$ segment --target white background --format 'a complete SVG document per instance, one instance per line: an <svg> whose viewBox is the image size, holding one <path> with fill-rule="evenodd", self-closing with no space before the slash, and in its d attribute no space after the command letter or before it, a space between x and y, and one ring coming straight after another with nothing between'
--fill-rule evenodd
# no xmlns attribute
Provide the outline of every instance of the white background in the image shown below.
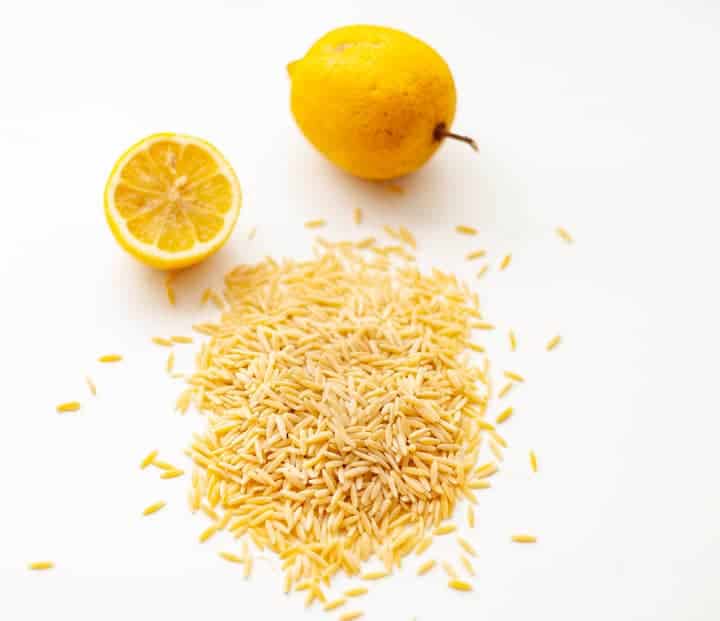
<svg viewBox="0 0 720 621"><path fill-rule="evenodd" d="M720 8L716 2L696 0L349 2L138 1L100 2L3 1L0 7L0 123L2 341L0 357L3 397L0 413L0 619L17 620L336 618L302 606L302 597L284 598L276 562L261 560L247 583L215 551L234 548L230 538L197 543L206 521L185 509L187 478L164 482L137 463L153 447L173 463L186 463L181 451L204 420L195 413L181 418L171 408L182 384L164 374L166 351L149 344L151 335L188 334L190 324L214 312L199 309L199 294L233 265L269 255L306 256L312 236L301 227L306 218L328 218L327 237L338 238L378 233L382 224L405 224L419 236L421 263L450 269L475 282L488 315L500 328L487 339L495 368L514 368L529 379L510 399L518 413L505 429L510 445L503 472L481 498L476 531L468 534L479 550L473 594L450 593L440 572L416 579L416 558L357 603L372 620L428 621L452 619L587 621L713 621L720 618L720 536L718 362L718 231L720 143ZM399 26L438 48L454 71L460 97L455 129L475 136L482 149L478 156L461 144L446 144L424 171L400 182L404 195L348 178L325 162L303 139L289 115L286 65L328 29L355 22ZM177 279L178 307L168 306L160 274L140 266L116 246L103 220L102 187L115 159L136 139L156 131L188 132L209 139L226 153L244 185L244 206L234 237L217 256ZM487 247L493 269L482 282L462 257L475 247ZM538 534L538 546L511 545L508 536L521 530ZM74 398L84 402L80 414L59 416L54 405ZM457 561L457 547L449 537L430 556ZM46 558L57 562L54 572L30 573L25 564ZM169 507L151 518L140 518L141 508L163 498ZM192 346L178 346L178 369L191 370ZM452 230L457 223L478 226L479 238L460 238ZM552 234L558 224L571 230L578 242L569 247ZM100 368L98 354L123 353L125 362ZM554 353L544 353L543 343L558 331L565 341ZM367 215L361 232L351 222L351 210L360 205ZM497 262L506 251L514 253L511 268L498 274ZM84 374L92 375L100 391L93 400L84 385ZM526 456L533 447L542 471L533 477ZM506 333L517 331L520 351L509 354ZM246 232L257 224L257 238L249 243Z"/></svg>

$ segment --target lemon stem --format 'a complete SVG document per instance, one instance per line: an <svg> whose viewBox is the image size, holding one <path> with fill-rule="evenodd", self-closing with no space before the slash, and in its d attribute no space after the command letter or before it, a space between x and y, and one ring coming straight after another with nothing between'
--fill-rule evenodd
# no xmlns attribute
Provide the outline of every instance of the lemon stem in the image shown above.
<svg viewBox="0 0 720 621"><path fill-rule="evenodd" d="M439 141L445 138L449 138L463 142L471 146L472 150L479 151L477 143L470 137L461 135L448 131L445 123L440 123L435 128L433 135L434 140Z"/></svg>

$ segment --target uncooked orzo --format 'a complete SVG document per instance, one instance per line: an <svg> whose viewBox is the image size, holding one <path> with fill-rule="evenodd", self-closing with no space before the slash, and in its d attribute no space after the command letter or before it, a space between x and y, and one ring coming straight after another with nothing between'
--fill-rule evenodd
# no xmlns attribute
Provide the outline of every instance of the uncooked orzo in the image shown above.
<svg viewBox="0 0 720 621"><path fill-rule="evenodd" d="M320 241L313 259L304 261L267 259L255 265L238 267L225 276L225 308L219 321L194 327L209 338L198 353L195 373L190 378L187 396L209 416L206 430L195 437L188 451L197 469L193 477L193 505L213 512L216 521L229 512L228 530L235 536L278 553L286 573L286 590L308 582L317 590L340 572L370 580L383 578L452 514L459 499L476 499L472 491L489 471L476 472L477 457L493 426L485 421L489 384L468 348L474 329L488 329L470 289L451 275L435 270L423 275L402 247L378 247L372 239L357 243ZM362 564L372 558L380 559L386 570L361 574Z"/></svg>

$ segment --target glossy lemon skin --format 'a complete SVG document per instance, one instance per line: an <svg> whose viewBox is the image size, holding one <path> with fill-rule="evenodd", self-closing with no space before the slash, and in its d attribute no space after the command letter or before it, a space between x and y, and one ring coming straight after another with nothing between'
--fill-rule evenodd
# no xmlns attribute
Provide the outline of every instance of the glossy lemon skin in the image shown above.
<svg viewBox="0 0 720 621"><path fill-rule="evenodd" d="M433 133L441 123L450 128L454 119L456 104L456 89L449 67L440 55L426 43L402 31L384 27L356 25L339 28L326 34L314 44L303 58L287 65L291 81L291 110L300 129L310 142L331 161L356 177L377 180L395 178L417 170L430 159L441 143Z"/></svg>

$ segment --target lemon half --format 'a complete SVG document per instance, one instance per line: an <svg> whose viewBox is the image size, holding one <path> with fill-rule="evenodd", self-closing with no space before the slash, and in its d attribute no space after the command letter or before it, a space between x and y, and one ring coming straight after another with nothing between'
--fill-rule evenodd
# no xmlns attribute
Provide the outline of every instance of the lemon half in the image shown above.
<svg viewBox="0 0 720 621"><path fill-rule="evenodd" d="M146 137L127 150L115 164L105 187L105 214L113 234L122 247L136 258L153 267L164 269L178 269L198 263L219 249L231 234L241 207L241 188L235 172L220 151L204 140L191 136L169 133L161 133Z"/></svg>

